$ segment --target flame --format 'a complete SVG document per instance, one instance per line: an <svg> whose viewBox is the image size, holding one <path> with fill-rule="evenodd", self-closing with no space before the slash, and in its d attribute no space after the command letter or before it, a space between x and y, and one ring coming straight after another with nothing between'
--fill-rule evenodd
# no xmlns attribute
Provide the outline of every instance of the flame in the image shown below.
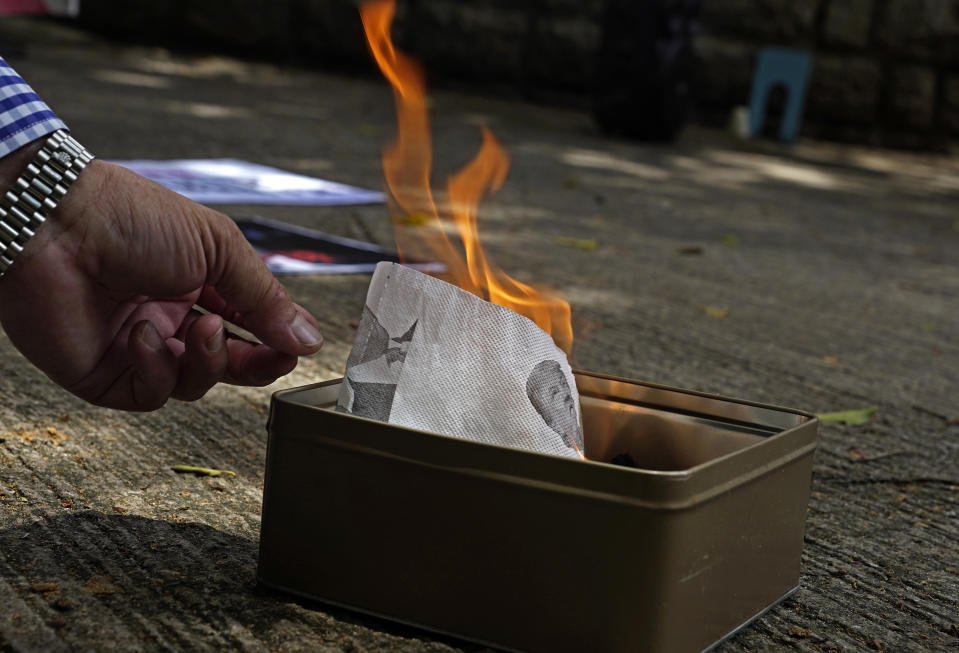
<svg viewBox="0 0 959 653"><path fill-rule="evenodd" d="M530 319L552 336L559 347L569 354L572 344L570 304L550 289L528 285L510 277L492 262L480 243L476 219L478 203L485 194L497 191L506 179L510 158L489 130L482 128L482 144L475 158L448 180L445 204L440 211L431 190L432 150L426 95L425 74L417 62L395 48L390 36L390 28L395 10L395 0L376 0L364 4L359 11L374 59L393 89L397 110L397 139L383 152L383 170L391 197L398 252L402 260L440 260L448 266L446 280L489 301L507 307ZM451 241L447 232L455 232L462 244L462 253Z"/></svg>

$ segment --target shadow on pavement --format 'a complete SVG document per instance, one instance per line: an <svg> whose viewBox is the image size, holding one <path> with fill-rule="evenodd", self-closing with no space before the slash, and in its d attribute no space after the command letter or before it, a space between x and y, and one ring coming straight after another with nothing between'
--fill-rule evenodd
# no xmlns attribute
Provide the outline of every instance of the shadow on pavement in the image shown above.
<svg viewBox="0 0 959 653"><path fill-rule="evenodd" d="M291 597L256 584L255 575L257 543L196 523L175 523L125 515L108 515L87 511L46 519L0 531L0 592L4 597L6 617L0 617L0 650L100 650L107 645L118 650L222 650L266 647L271 650L424 650L447 651L464 645L452 639L446 643L425 632L326 605ZM467 651L484 650L467 644Z"/></svg>

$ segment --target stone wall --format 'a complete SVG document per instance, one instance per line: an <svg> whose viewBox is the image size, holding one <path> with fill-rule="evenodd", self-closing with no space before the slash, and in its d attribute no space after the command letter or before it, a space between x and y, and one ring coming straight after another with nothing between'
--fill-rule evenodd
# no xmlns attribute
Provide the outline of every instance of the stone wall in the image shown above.
<svg viewBox="0 0 959 653"><path fill-rule="evenodd" d="M717 124L725 122L734 106L745 104L756 54L765 44L804 48L815 56L803 125L805 135L890 145L942 149L959 139L959 0L699 0L699 30L695 37L694 95L696 120ZM423 60L432 77L543 101L590 106L603 31L603 16L608 0L400 0L394 35L397 42ZM356 10L357 0L222 0L216 3L185 0L139 0L135 3L119 3L114 0L83 0L81 18L87 25L136 39L174 39L308 64L370 67ZM691 0L647 0L676 5Z"/></svg>
<svg viewBox="0 0 959 653"><path fill-rule="evenodd" d="M696 43L701 62L697 80L702 106L707 114L716 114L747 97L751 67L759 48L767 44L785 45L809 50L815 57L804 119L804 133L838 139L942 149L959 137L959 0L727 0L704 4L701 17L703 29Z"/></svg>

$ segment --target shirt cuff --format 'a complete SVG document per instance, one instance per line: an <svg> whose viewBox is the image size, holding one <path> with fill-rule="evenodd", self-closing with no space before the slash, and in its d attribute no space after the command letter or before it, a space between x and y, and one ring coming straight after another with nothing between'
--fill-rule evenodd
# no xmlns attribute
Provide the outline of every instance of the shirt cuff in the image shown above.
<svg viewBox="0 0 959 653"><path fill-rule="evenodd" d="M25 145L58 130L68 128L33 91L15 71L0 57L0 158Z"/></svg>

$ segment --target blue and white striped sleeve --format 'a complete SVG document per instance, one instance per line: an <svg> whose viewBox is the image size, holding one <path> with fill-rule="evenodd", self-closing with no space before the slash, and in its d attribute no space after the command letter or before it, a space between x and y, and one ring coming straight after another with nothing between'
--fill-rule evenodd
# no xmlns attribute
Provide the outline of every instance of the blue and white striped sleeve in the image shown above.
<svg viewBox="0 0 959 653"><path fill-rule="evenodd" d="M62 122L11 67L0 56L0 157L4 156L24 145L55 131L61 129L66 129L66 125Z"/></svg>

